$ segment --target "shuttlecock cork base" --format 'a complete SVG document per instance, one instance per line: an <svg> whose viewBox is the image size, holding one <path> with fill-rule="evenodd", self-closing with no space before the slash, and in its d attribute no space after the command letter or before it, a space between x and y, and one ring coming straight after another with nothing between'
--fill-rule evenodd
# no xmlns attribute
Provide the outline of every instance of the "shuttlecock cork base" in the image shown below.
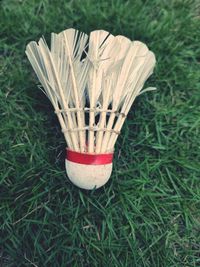
<svg viewBox="0 0 200 267"><path fill-rule="evenodd" d="M99 188L105 184L106 184L110 177L112 172L112 167L113 153L93 154L95 153L82 153L70 150L71 149L66 149L66 158L65 162L66 166L66 171L70 181L80 188L90 190Z"/></svg>

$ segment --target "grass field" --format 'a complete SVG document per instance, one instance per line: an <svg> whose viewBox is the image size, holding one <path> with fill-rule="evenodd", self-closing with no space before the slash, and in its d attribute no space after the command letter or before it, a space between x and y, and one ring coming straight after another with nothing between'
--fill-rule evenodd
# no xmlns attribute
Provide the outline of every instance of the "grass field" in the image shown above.
<svg viewBox="0 0 200 267"><path fill-rule="evenodd" d="M0 267L32 266L45 267L87 266L176 267L187 267L200 266L200 70L199 66L200 54L200 5L198 1L180 0L123 1L119 0L108 1L82 0L61 1L42 0L1 0L0 16L1 41L0 46L0 167ZM52 31L58 32L68 27L74 27L86 32L99 28L145 42L156 55L157 61L155 72L146 85L156 86L158 91L150 92L138 97L124 126L115 151L114 170L109 183L100 190L89 192L77 188L70 183L65 174L64 159L65 142L56 117L48 100L37 87L37 81L24 53L27 42L38 39L43 34L48 39Z"/></svg>

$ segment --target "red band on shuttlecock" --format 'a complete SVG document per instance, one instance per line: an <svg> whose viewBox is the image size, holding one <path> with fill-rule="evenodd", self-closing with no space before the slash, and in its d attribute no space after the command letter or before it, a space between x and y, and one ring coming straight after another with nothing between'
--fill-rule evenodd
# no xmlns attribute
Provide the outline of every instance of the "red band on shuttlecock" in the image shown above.
<svg viewBox="0 0 200 267"><path fill-rule="evenodd" d="M113 153L95 154L86 153L82 153L70 150L71 149L66 149L66 159L69 161L81 164L92 165L103 165L112 163L113 159Z"/></svg>

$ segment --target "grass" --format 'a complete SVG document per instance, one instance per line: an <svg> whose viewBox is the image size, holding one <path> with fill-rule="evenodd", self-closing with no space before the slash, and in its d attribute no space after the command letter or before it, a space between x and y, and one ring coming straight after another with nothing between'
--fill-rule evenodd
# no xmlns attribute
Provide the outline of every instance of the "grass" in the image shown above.
<svg viewBox="0 0 200 267"><path fill-rule="evenodd" d="M0 55L1 68L0 77L0 145L1 149L0 158L0 266L7 267L28 266L51 267L83 266L184 267L200 266L200 106L200 74L199 70L200 40L200 17L198 1L181 0L123 1L111 1L79 0L73 1L29 0L1 0L0 23L1 32ZM102 28L116 34L121 34L133 39L138 39L146 43L156 54L157 66L154 74L147 85L156 86L157 92L150 92L138 97L126 122L116 147L113 174L109 182L100 190L89 192L77 188L70 183L65 174L64 159L65 144L59 125L49 102L36 86L37 81L24 54L25 46L30 40L37 40L43 33L47 39L52 31L58 32L69 27L75 27L88 33L93 29Z"/></svg>

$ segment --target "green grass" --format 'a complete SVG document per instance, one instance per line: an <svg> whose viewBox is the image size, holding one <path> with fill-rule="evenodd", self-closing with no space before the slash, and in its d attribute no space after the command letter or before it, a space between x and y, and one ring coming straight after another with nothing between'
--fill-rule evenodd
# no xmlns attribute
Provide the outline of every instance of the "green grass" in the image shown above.
<svg viewBox="0 0 200 267"><path fill-rule="evenodd" d="M200 71L199 67L200 53L200 6L197 1L179 0L124 1L120 0L107 1L85 0L68 1L34 0L1 0L0 19L1 38L0 49L0 151L0 266L6 267L29 266L45 267L88 266L179 267L187 267L200 266L200 85ZM109 182L100 190L89 192L77 188L70 183L65 174L64 159L65 144L57 119L49 102L36 85L37 81L24 53L25 45L31 40L37 40L43 33L47 39L52 31L58 32L69 27L75 27L88 33L93 29L102 28L116 34L121 34L133 39L138 39L146 43L155 53L157 60L157 66L154 74L147 85L156 86L157 92L150 92L138 97L126 122L116 147L113 174Z"/></svg>

